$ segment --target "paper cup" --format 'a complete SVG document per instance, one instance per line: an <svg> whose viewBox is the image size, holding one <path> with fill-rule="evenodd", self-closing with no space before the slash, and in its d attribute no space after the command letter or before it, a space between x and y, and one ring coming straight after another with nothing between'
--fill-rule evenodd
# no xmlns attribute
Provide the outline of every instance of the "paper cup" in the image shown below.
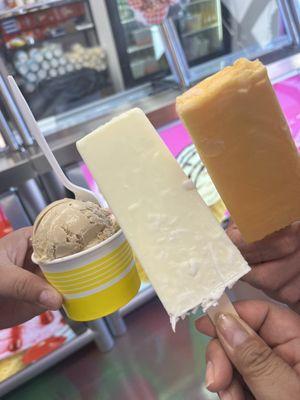
<svg viewBox="0 0 300 400"><path fill-rule="evenodd" d="M48 282L58 290L63 295L64 299L63 307L70 318L77 321L88 321L103 317L112 313L129 302L138 292L140 285L140 280L136 268L135 262L132 251L122 231L120 230L109 238L101 243L93 247L76 254L48 262L37 262L34 256L32 257L34 262L39 264Z"/></svg>

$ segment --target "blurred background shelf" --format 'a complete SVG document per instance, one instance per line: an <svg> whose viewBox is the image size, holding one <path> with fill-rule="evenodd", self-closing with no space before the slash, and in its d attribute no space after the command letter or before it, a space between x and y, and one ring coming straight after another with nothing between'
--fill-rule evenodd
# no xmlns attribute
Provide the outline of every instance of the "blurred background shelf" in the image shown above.
<svg viewBox="0 0 300 400"><path fill-rule="evenodd" d="M60 40L65 37L76 34L94 29L94 26L91 22L90 24L86 24L81 26L75 26L75 31L63 32L54 36L49 36L43 40L35 40L34 42L25 44L18 47L5 49L9 52L11 51L14 52L21 50L26 50L40 45L44 43L45 41Z"/></svg>
<svg viewBox="0 0 300 400"><path fill-rule="evenodd" d="M22 15L48 9L53 7L56 6L62 6L68 4L75 3L84 2L87 0L47 0L38 2L35 3L13 8L0 11L0 19L5 19Z"/></svg>
<svg viewBox="0 0 300 400"><path fill-rule="evenodd" d="M122 24L126 24L134 22L138 22L137 21L135 18L131 18L126 20L126 19L123 20L122 18Z"/></svg>
<svg viewBox="0 0 300 400"><path fill-rule="evenodd" d="M182 38L198 34L199 33L204 32L211 29L218 28L219 28L219 24L218 23L214 23L213 25L208 26L198 29L197 29L193 31L187 32L182 33L181 36Z"/></svg>
<svg viewBox="0 0 300 400"><path fill-rule="evenodd" d="M152 43L150 44L141 45L139 46L140 45L133 46L129 46L127 49L128 54L130 54L141 51L151 49L149 48L153 48L153 44Z"/></svg>

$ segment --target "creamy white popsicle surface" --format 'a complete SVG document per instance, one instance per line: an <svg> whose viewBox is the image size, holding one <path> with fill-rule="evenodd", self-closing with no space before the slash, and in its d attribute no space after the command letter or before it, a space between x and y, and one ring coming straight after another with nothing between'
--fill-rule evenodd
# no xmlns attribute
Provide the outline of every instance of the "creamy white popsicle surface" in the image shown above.
<svg viewBox="0 0 300 400"><path fill-rule="evenodd" d="M152 284L169 315L174 325L178 318L200 306L205 310L216 303L223 293L226 287L230 287L250 269L238 250L223 231L193 186L186 182L187 178L141 109L132 109L107 123L77 142L77 147L83 159L86 163L115 215L129 242L136 253Z"/></svg>

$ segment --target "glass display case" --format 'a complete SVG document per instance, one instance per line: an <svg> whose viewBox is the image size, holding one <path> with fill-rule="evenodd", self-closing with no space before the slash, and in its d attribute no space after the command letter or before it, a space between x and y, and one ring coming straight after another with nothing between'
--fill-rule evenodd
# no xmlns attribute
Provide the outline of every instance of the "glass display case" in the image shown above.
<svg viewBox="0 0 300 400"><path fill-rule="evenodd" d="M127 0L107 0L106 3L117 49L123 75L123 79L126 87L130 87L155 78L167 75L169 70L165 55L165 51L160 32L159 25L146 26L137 20L134 13L127 3Z"/></svg>
<svg viewBox="0 0 300 400"><path fill-rule="evenodd" d="M282 57L282 52L291 52L296 42L297 30L293 24L295 21L289 18L285 2L273 0L267 0L263 2L259 0L246 0L241 3L237 0L221 0L221 7L216 5L217 10L221 10L218 15L222 16L222 33L225 45L223 55L216 54L214 58L205 62L195 63L191 69L191 80L195 81L211 74L223 67L230 64L240 57L245 57L250 59L254 59L261 56L263 60L274 60L279 50L279 57Z"/></svg>
<svg viewBox="0 0 300 400"><path fill-rule="evenodd" d="M222 4L220 0L191 0L183 9L182 13L175 19L178 32L189 66L193 66L212 58L229 52L231 43L230 35L228 29L223 29L223 24L229 28L230 24L229 14L226 8Z"/></svg>
<svg viewBox="0 0 300 400"><path fill-rule="evenodd" d="M169 69L164 52L164 46L159 25L146 26L138 20L126 0L107 0L106 4L108 9L115 40L118 51L125 84L128 87L166 75ZM223 34L222 19L227 19L226 8L222 9L220 0L192 0L182 7L182 11L173 17L189 66L194 65L230 51L230 37L227 31Z"/></svg>
<svg viewBox="0 0 300 400"><path fill-rule="evenodd" d="M126 0L45 0L9 9L0 10L1 41L0 46L0 73L4 78L9 72L15 76L45 135L51 134L107 114L113 109L123 109L125 104L129 107L141 104L147 110L161 107L161 102L149 101L158 95L162 99L161 92L167 93L171 86L178 91L176 75L172 72L176 82L170 78L170 55L163 39L159 25L145 25L137 20ZM246 0L242 3L238 0L190 0L185 2L180 13L171 13L188 67L189 85L231 63L241 55L252 59L286 49L290 51L297 42L295 35L298 26L288 26L289 17L285 2ZM30 139L25 144L30 145Z"/></svg>
<svg viewBox="0 0 300 400"><path fill-rule="evenodd" d="M61 113L112 94L112 85L107 67L106 54L100 44L94 27L94 23L89 4L86 0L52 0L21 5L11 9L7 7L0 11L0 30L1 34L0 53L5 63L6 70L15 77L36 118L40 119Z"/></svg>

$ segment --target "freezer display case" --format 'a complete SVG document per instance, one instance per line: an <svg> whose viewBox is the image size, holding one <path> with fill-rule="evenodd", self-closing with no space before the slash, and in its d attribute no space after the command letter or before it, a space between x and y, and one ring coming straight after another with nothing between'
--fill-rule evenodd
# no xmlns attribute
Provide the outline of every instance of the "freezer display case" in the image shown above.
<svg viewBox="0 0 300 400"><path fill-rule="evenodd" d="M125 84L128 87L166 75L169 71L167 61L164 52L164 45L159 25L151 25L147 26L137 20L134 13L128 4L127 0L107 0L106 4L108 9L117 49L118 51ZM169 15L174 22L189 65L189 67L230 51L230 35L223 31L222 20L227 18L226 8L222 7L220 0L192 0L183 4L181 8L177 7L177 12L170 11ZM226 20L227 26L230 21Z"/></svg>
<svg viewBox="0 0 300 400"><path fill-rule="evenodd" d="M3 61L2 72L11 74L15 77L35 116L38 119L60 114L64 112L110 95L113 91L107 67L106 55L98 40L88 0L45 0L37 2L31 1L17 7L10 8L7 6L0 11L0 31L1 35L0 52ZM12 6L17 5L11 1Z"/></svg>
<svg viewBox="0 0 300 400"><path fill-rule="evenodd" d="M137 20L133 11L126 0L106 0L106 4L108 11L111 25L118 53L125 86L129 87L146 82L152 79L159 78L167 75L169 71L168 64L165 55L165 51L162 39L160 33L160 29L158 25L146 26Z"/></svg>
<svg viewBox="0 0 300 400"><path fill-rule="evenodd" d="M226 7L224 7L220 0L191 0L186 5L180 15L173 20L176 22L177 29L187 60L189 66L193 66L213 58L230 52L231 44L230 36L228 30L224 29L222 25L229 27L230 23L229 14Z"/></svg>

